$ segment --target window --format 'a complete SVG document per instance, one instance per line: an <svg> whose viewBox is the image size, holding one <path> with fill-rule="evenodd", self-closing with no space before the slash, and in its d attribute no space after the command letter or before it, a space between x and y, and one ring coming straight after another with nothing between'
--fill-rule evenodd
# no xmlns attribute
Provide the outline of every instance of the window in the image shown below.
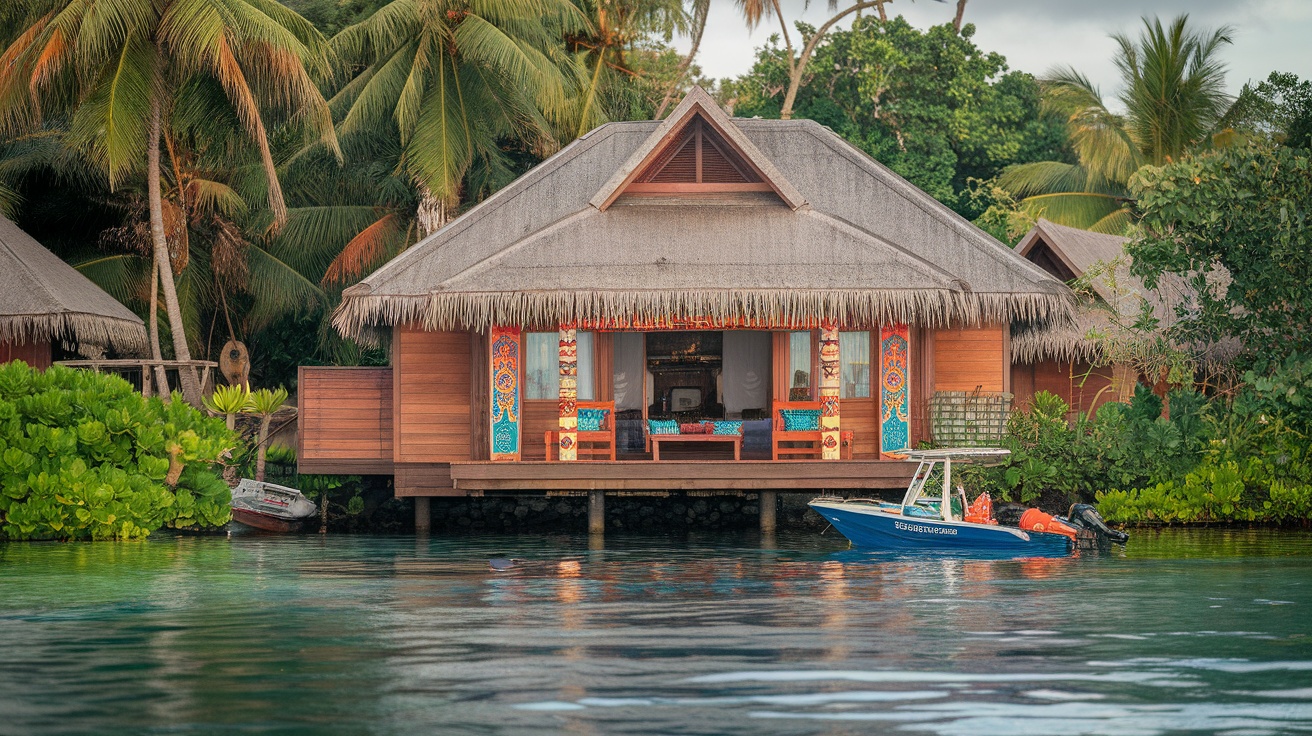
<svg viewBox="0 0 1312 736"><path fill-rule="evenodd" d="M811 379L812 357L811 340L812 336L811 331L798 331L789 333L789 401L812 401Z"/></svg>
<svg viewBox="0 0 1312 736"><path fill-rule="evenodd" d="M871 381L870 366L871 340L869 332L865 331L840 332L840 369L841 391L840 398L845 399L867 398L871 397Z"/></svg>
<svg viewBox="0 0 1312 736"><path fill-rule="evenodd" d="M524 380L526 400L556 400L559 396L559 332L534 332L525 334L524 350L525 356ZM578 363L577 368L578 400L594 401L595 389L594 350L594 333L580 331L576 333Z"/></svg>

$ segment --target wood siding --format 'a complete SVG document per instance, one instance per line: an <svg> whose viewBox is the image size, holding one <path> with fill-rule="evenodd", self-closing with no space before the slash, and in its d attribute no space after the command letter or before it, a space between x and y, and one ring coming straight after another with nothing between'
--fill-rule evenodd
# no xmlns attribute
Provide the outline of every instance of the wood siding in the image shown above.
<svg viewBox="0 0 1312 736"><path fill-rule="evenodd" d="M854 441L852 452L852 459L876 459L878 454L878 412L874 398L864 398L862 399L840 399L840 431L852 431Z"/></svg>
<svg viewBox="0 0 1312 736"><path fill-rule="evenodd" d="M1003 326L994 325L985 327L935 330L932 340L933 360L933 387L935 391L971 391L1000 392L1005 390L1007 382L1005 374L1010 365L1004 354L1005 341Z"/></svg>
<svg viewBox="0 0 1312 736"><path fill-rule="evenodd" d="M431 332L404 327L397 330L393 357L398 418L394 458L396 463L429 463L471 459L476 423L471 414L473 356L471 350L475 341L469 333Z"/></svg>
<svg viewBox="0 0 1312 736"><path fill-rule="evenodd" d="M1015 364L1012 369L1015 394L1014 407L1021 409L1027 408L1034 394L1040 391L1046 391L1057 395L1067 402L1072 414L1079 412L1092 413L1100 406L1116 399L1115 393L1108 388L1111 383L1111 368L1093 369L1088 364L1051 361L1044 361L1033 364Z"/></svg>
<svg viewBox="0 0 1312 736"><path fill-rule="evenodd" d="M392 372L389 368L317 367L304 366L299 369L298 386L298 471L305 473L337 473L388 474L392 472L393 442L393 415Z"/></svg>
<svg viewBox="0 0 1312 736"><path fill-rule="evenodd" d="M0 364L21 360L35 368L43 370L49 368L52 363L52 350L50 342L38 342L28 341L22 344L17 344L13 342L0 342Z"/></svg>
<svg viewBox="0 0 1312 736"><path fill-rule="evenodd" d="M522 419L521 430L523 434L521 456L523 460L545 460L544 432L549 431L557 431L559 427L559 401L538 399L522 401Z"/></svg>

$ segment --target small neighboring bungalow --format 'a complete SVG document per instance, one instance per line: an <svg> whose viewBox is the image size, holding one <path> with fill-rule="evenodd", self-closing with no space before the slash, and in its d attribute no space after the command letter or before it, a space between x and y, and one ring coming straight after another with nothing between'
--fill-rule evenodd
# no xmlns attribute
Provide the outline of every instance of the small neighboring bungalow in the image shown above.
<svg viewBox="0 0 1312 736"><path fill-rule="evenodd" d="M1145 301L1163 326L1172 323L1176 306L1189 299L1190 289L1179 277L1163 276L1157 289L1147 289L1141 280L1129 274L1130 259L1124 248L1129 238L1066 227L1041 218L1017 245L1016 252L1066 284L1082 278L1092 290L1091 300L1079 305L1074 323L1015 331L1011 345L1013 386L1017 406L1023 406L1039 391L1047 391L1063 398L1074 412L1095 412L1097 407L1111 401L1129 401L1140 378L1121 366L1095 366L1099 348L1089 333L1107 328L1109 309L1117 309L1128 316L1137 315Z"/></svg>
<svg viewBox="0 0 1312 736"><path fill-rule="evenodd" d="M8 219L0 217L0 363L21 359L33 367L48 368L55 360L67 357L102 357L107 354L136 355L147 353L147 334L143 321L130 310L43 246Z"/></svg>
<svg viewBox="0 0 1312 736"><path fill-rule="evenodd" d="M589 133L346 291L333 323L346 337L390 345L390 368L300 368L300 472L392 474L397 495L421 498L494 492L592 492L594 505L605 491L811 490L905 487L909 464L888 461L929 437L926 413L935 394L1011 392L1010 326L1062 325L1074 318L1069 288L815 122L731 119L698 87L663 121L610 123ZM422 528L427 501L415 506Z"/></svg>

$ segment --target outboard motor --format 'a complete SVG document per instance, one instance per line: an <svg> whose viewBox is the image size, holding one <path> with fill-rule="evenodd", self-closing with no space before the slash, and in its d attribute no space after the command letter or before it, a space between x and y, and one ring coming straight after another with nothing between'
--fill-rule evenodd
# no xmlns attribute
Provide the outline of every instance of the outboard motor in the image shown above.
<svg viewBox="0 0 1312 736"><path fill-rule="evenodd" d="M1124 544L1129 540L1127 533L1109 528L1093 506L1089 504L1075 504L1070 507L1067 519L1070 524L1078 529L1089 530L1097 538L1100 547L1111 543Z"/></svg>

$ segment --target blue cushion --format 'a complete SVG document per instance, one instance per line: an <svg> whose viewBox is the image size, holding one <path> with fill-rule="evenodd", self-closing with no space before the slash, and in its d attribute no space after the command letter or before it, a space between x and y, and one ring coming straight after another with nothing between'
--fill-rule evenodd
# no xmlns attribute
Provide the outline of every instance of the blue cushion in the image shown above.
<svg viewBox="0 0 1312 736"><path fill-rule="evenodd" d="M780 411L784 420L784 431L820 431L820 409L784 409Z"/></svg>
<svg viewBox="0 0 1312 736"><path fill-rule="evenodd" d="M713 429L712 433L716 435L741 435L743 431L743 421L712 421Z"/></svg>
<svg viewBox="0 0 1312 736"><path fill-rule="evenodd" d="M595 431L601 431L603 423L609 413L609 409L589 408L579 408L577 411L578 431L590 432Z"/></svg>
<svg viewBox="0 0 1312 736"><path fill-rule="evenodd" d="M656 435L676 435L680 433L678 421L674 420L654 420L648 419L648 428L649 434Z"/></svg>

